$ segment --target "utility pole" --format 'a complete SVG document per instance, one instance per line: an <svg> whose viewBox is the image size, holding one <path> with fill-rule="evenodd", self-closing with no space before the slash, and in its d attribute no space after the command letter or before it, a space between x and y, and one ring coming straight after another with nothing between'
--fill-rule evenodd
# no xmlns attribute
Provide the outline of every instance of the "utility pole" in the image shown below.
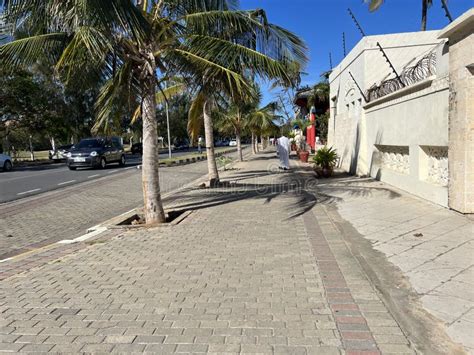
<svg viewBox="0 0 474 355"><path fill-rule="evenodd" d="M169 114L168 102L165 96L165 106L167 122L167 126L168 144L168 153L170 160L172 156L171 146L170 133L169 115Z"/></svg>

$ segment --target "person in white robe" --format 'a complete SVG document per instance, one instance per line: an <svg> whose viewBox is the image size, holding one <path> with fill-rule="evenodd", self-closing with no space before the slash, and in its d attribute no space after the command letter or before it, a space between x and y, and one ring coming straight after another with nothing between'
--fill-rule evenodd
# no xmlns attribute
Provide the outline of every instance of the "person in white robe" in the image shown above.
<svg viewBox="0 0 474 355"><path fill-rule="evenodd" d="M277 149L280 162L280 169L288 170L289 168L289 163L290 143L290 139L283 135L277 140Z"/></svg>

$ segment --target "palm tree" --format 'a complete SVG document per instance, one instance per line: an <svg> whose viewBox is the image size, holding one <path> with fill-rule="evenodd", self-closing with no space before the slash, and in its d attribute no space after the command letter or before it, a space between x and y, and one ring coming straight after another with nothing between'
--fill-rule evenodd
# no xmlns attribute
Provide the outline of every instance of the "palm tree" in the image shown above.
<svg viewBox="0 0 474 355"><path fill-rule="evenodd" d="M265 74L269 77L285 78L285 61L297 60L305 62L304 47L298 38L280 27L267 25L264 12L237 11L234 0L162 0L158 1L136 0L80 0L74 1L52 0L6 0L5 5L7 20L28 35L0 47L0 65L9 67L33 65L39 58L49 61L62 76L66 84L71 80L80 77L84 85L102 83L97 105L97 122L109 122L111 118L127 114L132 107L140 106L143 134L143 151L142 180L144 199L144 211L147 224L165 222L165 216L162 204L159 184L156 109L156 93L161 92L165 98L171 96L169 90L163 87L170 77L177 75L185 75L198 84L203 104L204 119L207 133L211 125L210 138L206 137L210 161L213 157L212 126L209 114L212 104L210 97L213 88L222 88L231 94L245 91L246 83L241 74L245 63L255 69L258 74ZM258 52L254 47L258 44L263 52L272 49L275 58L285 60L280 62Z"/></svg>
<svg viewBox="0 0 474 355"><path fill-rule="evenodd" d="M422 0L422 11L421 26L421 30L424 31L426 30L427 22L427 12L428 8L432 5L433 0ZM369 11L373 12L377 10L383 4L384 0L366 0L366 2L369 2Z"/></svg>
<svg viewBox="0 0 474 355"><path fill-rule="evenodd" d="M313 86L313 87L307 101L308 106L308 110L318 102L320 103L324 103L328 104L329 102L330 90L329 83L326 81L322 81Z"/></svg>
<svg viewBox="0 0 474 355"><path fill-rule="evenodd" d="M201 119L204 124L209 181L210 186L218 185L219 177L214 152L213 125L211 111L221 96L231 97L234 101L240 98L252 96L253 86L246 81L250 75L263 77L289 86L297 84L294 73L295 66L300 67L306 63L306 48L303 42L294 34L278 26L268 23L264 10L240 11L249 22L246 28L236 30L235 26L229 27L227 31L222 30L229 24L225 23L213 30L208 29L208 36L218 39L219 43L209 43L203 40L204 36L196 37L194 42L200 48L199 55L215 62L228 72L219 72L203 71L193 77L193 82L197 84L197 93L191 106L188 126L192 140L198 135ZM227 11L227 15L235 15L239 11ZM229 84L228 75L234 76L234 81Z"/></svg>
<svg viewBox="0 0 474 355"><path fill-rule="evenodd" d="M237 153L239 161L243 161L243 156L241 142L241 135L245 129L245 125L244 116L242 113L242 108L235 104L229 107L225 112L219 115L216 122L216 126L218 130L222 133L230 135L235 135L236 139L237 147Z"/></svg>
<svg viewBox="0 0 474 355"><path fill-rule="evenodd" d="M247 126L251 133L252 154L258 154L258 137L260 136L263 148L264 143L263 136L271 133L278 130L278 128L274 122L280 118L276 113L278 106L274 101L264 106L259 108L258 106L260 99L257 102L257 103L253 109L248 112L246 118Z"/></svg>

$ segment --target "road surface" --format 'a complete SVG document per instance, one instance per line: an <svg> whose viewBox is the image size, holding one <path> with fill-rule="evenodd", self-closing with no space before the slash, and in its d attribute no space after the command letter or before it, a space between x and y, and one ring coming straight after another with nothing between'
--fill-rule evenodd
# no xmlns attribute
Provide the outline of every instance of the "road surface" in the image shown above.
<svg viewBox="0 0 474 355"><path fill-rule="evenodd" d="M16 167L13 171L0 173L0 203L3 203L53 190L110 175L124 172L130 169L135 169L137 165L141 164L141 157L138 155L127 155L127 158L125 167L119 167L118 164L112 164L108 166L104 170L83 168L73 171L69 170L66 165L62 163L32 167ZM173 157L191 154L190 151L173 152ZM160 154L161 159L168 157L168 154Z"/></svg>

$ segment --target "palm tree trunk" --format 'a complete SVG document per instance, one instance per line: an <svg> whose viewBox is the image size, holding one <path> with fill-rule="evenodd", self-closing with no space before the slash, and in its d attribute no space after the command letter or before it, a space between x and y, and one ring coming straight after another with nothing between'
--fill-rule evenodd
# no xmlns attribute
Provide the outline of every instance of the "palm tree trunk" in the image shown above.
<svg viewBox="0 0 474 355"><path fill-rule="evenodd" d="M427 21L427 17L428 1L426 0L422 0L422 14L421 27L421 31L426 31Z"/></svg>
<svg viewBox="0 0 474 355"><path fill-rule="evenodd" d="M211 103L207 99L204 104L203 113L204 121L205 137L207 158L209 183L211 187L218 185L219 181L219 177L215 158L214 149L213 126L211 115Z"/></svg>
<svg viewBox="0 0 474 355"><path fill-rule="evenodd" d="M237 151L239 160L240 161L242 162L243 160L243 156L242 152L241 141L240 130L236 130L235 134L236 134Z"/></svg>
<svg viewBox="0 0 474 355"><path fill-rule="evenodd" d="M256 154L255 143L255 135L252 131L251 141L252 149L252 154L254 155Z"/></svg>
<svg viewBox="0 0 474 355"><path fill-rule="evenodd" d="M165 222L165 215L162 203L159 182L159 169L158 140L156 114L155 87L155 77L150 77L147 81L147 91L144 97L142 106L143 134L142 176L142 183L144 199L144 211L146 224L162 223Z"/></svg>

